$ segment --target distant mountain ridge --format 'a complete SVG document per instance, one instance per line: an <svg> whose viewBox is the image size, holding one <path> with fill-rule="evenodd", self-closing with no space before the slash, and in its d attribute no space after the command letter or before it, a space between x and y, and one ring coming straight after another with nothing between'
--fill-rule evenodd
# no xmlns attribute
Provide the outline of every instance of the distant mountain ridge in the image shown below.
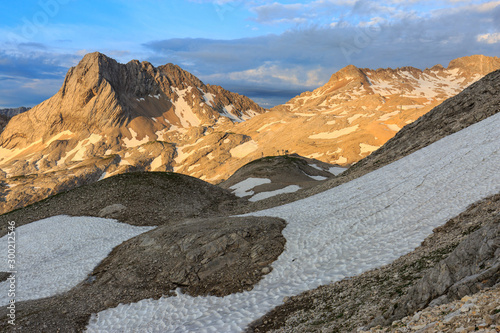
<svg viewBox="0 0 500 333"><path fill-rule="evenodd" d="M346 167L355 163L379 148L402 128L483 76L488 70L500 68L500 58L477 56L455 59L447 68L436 66L424 71L411 67L371 70L348 66L333 75L327 84L311 92L306 92L287 103L266 111L248 98L228 91L220 87L205 84L193 75L172 64L157 67L135 60L123 65L100 53L92 53L85 56L77 66L70 69L59 92L49 99L12 119L0 136L0 183L3 189L0 193L0 211L7 211L74 187L93 182L118 174L136 171L174 171L215 183L223 181L248 162L266 156L278 155L284 151Z"/></svg>
<svg viewBox="0 0 500 333"><path fill-rule="evenodd" d="M11 118L14 116L27 111L32 108L28 107L19 107L17 108L8 108L0 109L0 115L3 115L9 118Z"/></svg>

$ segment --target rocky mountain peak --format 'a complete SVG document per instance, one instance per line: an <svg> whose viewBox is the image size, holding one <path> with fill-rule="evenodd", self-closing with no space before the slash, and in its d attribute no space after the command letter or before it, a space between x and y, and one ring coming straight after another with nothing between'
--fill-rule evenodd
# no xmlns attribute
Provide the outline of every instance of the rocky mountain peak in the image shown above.
<svg viewBox="0 0 500 333"><path fill-rule="evenodd" d="M464 71L473 73L477 73L483 76L499 68L500 66L500 58L496 57L490 57L482 55L474 55L458 58L453 60L449 62L448 70L458 69Z"/></svg>
<svg viewBox="0 0 500 333"><path fill-rule="evenodd" d="M345 80L366 80L365 74L362 71L362 70L353 65L348 65L332 75L328 83L337 83L338 81Z"/></svg>

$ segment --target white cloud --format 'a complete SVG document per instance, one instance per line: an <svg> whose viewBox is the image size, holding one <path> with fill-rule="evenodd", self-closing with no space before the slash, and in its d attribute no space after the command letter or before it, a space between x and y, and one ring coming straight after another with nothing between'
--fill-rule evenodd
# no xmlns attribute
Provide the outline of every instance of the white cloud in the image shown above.
<svg viewBox="0 0 500 333"><path fill-rule="evenodd" d="M283 87L289 87L293 86L304 87L316 87L325 83L328 79L330 75L325 75L324 69L320 67L319 68L309 69L302 66L289 67L285 67L275 64L268 63L256 68L243 71L229 73L223 76L235 81L241 80L247 82L253 82L261 84L278 84Z"/></svg>
<svg viewBox="0 0 500 333"><path fill-rule="evenodd" d="M482 34L477 36L476 40L479 42L489 44L495 44L500 42L500 33L485 33L487 34Z"/></svg>

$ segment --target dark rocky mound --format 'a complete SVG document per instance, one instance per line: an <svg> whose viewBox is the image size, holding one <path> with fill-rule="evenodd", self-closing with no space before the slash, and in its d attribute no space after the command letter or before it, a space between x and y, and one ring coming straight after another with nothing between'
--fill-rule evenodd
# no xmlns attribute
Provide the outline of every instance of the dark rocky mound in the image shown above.
<svg viewBox="0 0 500 333"><path fill-rule="evenodd" d="M164 225L187 218L228 215L234 207L245 204L247 200L239 199L228 191L193 177L180 174L164 172L139 172L118 175L56 195L26 207L0 216L0 237L6 234L7 221L15 220L17 226L52 216L59 215L82 216L97 216L115 218L132 225L145 226Z"/></svg>
<svg viewBox="0 0 500 333"><path fill-rule="evenodd" d="M44 299L21 302L16 305L16 326L12 327L4 321L0 322L0 331L16 330L22 332L79 332L84 330L92 314L120 304L132 303L144 299L175 295L174 289L181 288L183 292L193 296L202 295L211 295L222 296L251 289L263 276L271 271L270 265L283 251L285 240L281 233L286 223L279 218L259 217L241 217L239 218L217 218L188 220L171 226L162 226L131 239L116 247L102 263L96 267L88 279L64 294ZM6 307L0 310L0 315L6 318L7 310Z"/></svg>
<svg viewBox="0 0 500 333"><path fill-rule="evenodd" d="M318 185L318 181L308 176L320 176L326 179L333 177L333 175L327 171L329 167L334 167L332 165L319 161L303 157L295 154L290 155L276 156L270 156L255 160L245 165L239 169L230 177L225 181L219 184L220 187L227 189L236 184L249 178L266 178L271 180L271 183L258 186L252 190L256 193L276 190L291 185L297 185L304 189ZM316 164L319 168L323 167L325 170L319 170L309 164Z"/></svg>
<svg viewBox="0 0 500 333"><path fill-rule="evenodd" d="M388 325L394 320L410 315L430 304L440 304L500 283L500 193L474 204L461 214L439 227L414 251L381 268L369 271L357 276L311 290L290 298L284 303L250 325L247 332L349 332L363 326Z"/></svg>

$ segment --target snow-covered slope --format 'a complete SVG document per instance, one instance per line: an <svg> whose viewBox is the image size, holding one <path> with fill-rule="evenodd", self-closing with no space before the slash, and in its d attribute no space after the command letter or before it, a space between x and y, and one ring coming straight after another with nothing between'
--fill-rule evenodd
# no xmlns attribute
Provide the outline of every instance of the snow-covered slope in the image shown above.
<svg viewBox="0 0 500 333"><path fill-rule="evenodd" d="M231 295L223 298L211 297L191 297L178 293L177 297L162 298L158 300L144 300L134 304L121 305L92 316L88 329L89 333L102 330L117 331L182 332L240 332L251 322L282 302L285 297L383 265L414 249L435 228L466 209L468 205L500 191L500 113L458 132L408 156L353 181L300 201L252 214L281 217L287 220L288 224L284 231L287 242L285 251L273 265L273 271L262 280L252 291Z"/></svg>
<svg viewBox="0 0 500 333"><path fill-rule="evenodd" d="M92 217L55 216L50 218L24 225L16 229L15 244L18 250L16 256L16 266L18 270L16 274L16 302L49 297L71 289L87 277L96 265L109 254L114 247L129 239L154 228L155 227L140 227L119 223L115 220ZM0 265L0 271L5 272L11 271L6 260L1 260ZM9 299L7 293L3 293L0 297L0 305L9 305ZM6 249L10 237L6 235L0 239L1 248ZM9 289L9 281L0 282L0 289L5 290Z"/></svg>

